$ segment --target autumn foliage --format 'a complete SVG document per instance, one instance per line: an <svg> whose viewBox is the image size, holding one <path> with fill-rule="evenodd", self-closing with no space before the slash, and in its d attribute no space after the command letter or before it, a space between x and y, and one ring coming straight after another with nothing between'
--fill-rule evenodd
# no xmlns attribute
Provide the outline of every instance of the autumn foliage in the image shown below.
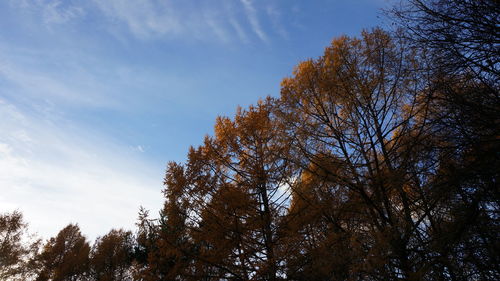
<svg viewBox="0 0 500 281"><path fill-rule="evenodd" d="M23 267L32 268L37 280L404 280L500 280L499 207L499 142L498 47L494 53L490 46L498 46L498 32L492 32L490 20L498 19L498 7L489 7L494 1L416 1L394 12L404 28L391 33L378 29L363 32L359 38L343 36L333 40L321 57L298 63L291 76L282 80L280 97L266 98L247 108L238 108L234 117L217 117L213 136L207 136L201 145L190 149L185 163L169 163L164 181L165 202L158 219L151 218L146 210L140 210L137 233L114 229L90 246L76 225L69 225L42 247L21 245L13 238L25 227L18 212L0 216L0 276L21 276ZM459 26L464 26L479 33L461 45L457 40L468 35ZM447 30L437 29L439 20L444 21ZM446 48L456 45L463 47L455 52ZM471 19L467 9L476 7ZM455 12L446 19L445 11ZM438 40L453 40L446 44Z"/></svg>

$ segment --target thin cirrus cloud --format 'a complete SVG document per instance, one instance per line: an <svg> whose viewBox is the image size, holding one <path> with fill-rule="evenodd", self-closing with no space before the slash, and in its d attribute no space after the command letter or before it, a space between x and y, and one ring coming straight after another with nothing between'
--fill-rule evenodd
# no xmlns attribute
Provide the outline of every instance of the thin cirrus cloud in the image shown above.
<svg viewBox="0 0 500 281"><path fill-rule="evenodd" d="M169 34L176 34L180 32L184 29L179 17L176 13L170 2L166 1L156 1L152 0L140 1L109 0L95 0L94 3L111 21L124 23L131 33L140 38L145 39L163 36Z"/></svg>
<svg viewBox="0 0 500 281"><path fill-rule="evenodd" d="M0 212L21 210L30 224L30 229L45 238L53 236L68 223L78 222L84 233L93 239L114 227L133 229L140 204L151 210L157 210L163 200L161 196L163 167L142 158L147 146L141 145L131 145L106 136L96 128L91 129L67 118L67 110L91 108L119 109L125 106L110 89L97 83L98 73L89 69L85 73L71 63L58 63L56 67L48 67L48 62L38 59L40 52L33 50L12 50L12 46L0 45L0 52L0 144ZM125 73L121 81L130 80L134 74ZM115 80L121 76L117 74L107 74ZM54 68L64 69L63 73L57 72ZM137 100L141 97L128 97Z"/></svg>
<svg viewBox="0 0 500 281"><path fill-rule="evenodd" d="M73 0L68 0L64 1L60 0L10 0L10 5L17 9L21 9L25 12L35 14L40 17L41 20L44 25L49 28L55 24L63 24L81 18L85 16L85 9L81 6L76 5Z"/></svg>
<svg viewBox="0 0 500 281"><path fill-rule="evenodd" d="M85 13L83 8L77 6L73 6L65 7L61 1L53 1L49 2L42 6L43 8L43 16L45 24L62 24L75 19L83 17Z"/></svg>
<svg viewBox="0 0 500 281"><path fill-rule="evenodd" d="M51 103L55 102L58 103L71 104L80 106L101 107L116 107L116 101L103 95L96 94L98 91L87 83L86 85L87 89L70 85L61 79L53 76L41 70L24 68L16 62L13 63L5 59L0 61L0 77L9 83L10 87L10 93L4 93L7 95L16 95L16 93L23 93L24 97L29 96L36 99L42 99ZM74 80L80 80L79 84L84 84L81 79L71 78ZM86 77L85 82L89 82Z"/></svg>
<svg viewBox="0 0 500 281"><path fill-rule="evenodd" d="M271 19L271 22L276 33L278 33L282 38L289 39L289 34L284 25L283 25L281 20L283 15L282 14L277 7L270 5L269 4L266 9L267 16Z"/></svg>
<svg viewBox="0 0 500 281"><path fill-rule="evenodd" d="M288 34L280 21L279 12L273 3L261 3L257 6L255 1L249 0L232 1L228 0L198 1L193 0L179 1L145 0L139 1L117 0L96 0L84 3L70 0L66 1L56 0L40 0L34 1L21 0L11 1L12 5L38 18L45 27L51 30L53 26L79 21L89 15L100 14L101 18L96 19L104 24L104 29L122 39L124 29L136 38L144 40L172 38L194 39L204 41L212 40L215 38L222 42L238 42L249 43L252 37L262 42L268 43L272 33L286 39ZM264 21L270 23L265 26Z"/></svg>
<svg viewBox="0 0 500 281"><path fill-rule="evenodd" d="M141 39L154 39L179 36L189 37L201 40L205 40L216 37L223 42L238 40L244 43L248 43L252 33L261 41L268 42L269 38L259 17L270 17L275 15L266 13L266 7L261 11L256 8L252 0L242 0L238 2L225 0L211 1L207 3L196 1L184 1L175 3L170 1L147 0L142 1L108 0L93 0L101 12L113 23L123 23L134 36ZM281 36L284 34L282 25L276 23L277 18L268 18L274 23L268 28L273 29L279 26L274 32Z"/></svg>
<svg viewBox="0 0 500 281"><path fill-rule="evenodd" d="M30 229L37 232L43 237L55 236L55 231L70 223L78 222L85 233L92 239L103 234L103 230L119 226L133 229L139 206L138 199L142 197L141 204L150 209L158 209L162 201L161 190L161 171L141 160L138 152L102 137L92 131L74 127L71 123L40 118L35 114L26 111L5 100L0 100L0 171L0 185L2 189L0 196L0 211L21 210L30 224Z"/></svg>
<svg viewBox="0 0 500 281"><path fill-rule="evenodd" d="M248 20L250 23L253 31L262 41L267 42L268 40L266 33L264 32L262 28L259 20L257 11L253 5L253 2L250 0L241 0L242 3L245 9Z"/></svg>
<svg viewBox="0 0 500 281"><path fill-rule="evenodd" d="M167 73L125 63L108 63L105 58L95 57L90 54L79 51L69 51L65 49L57 49L53 51L45 49L21 48L12 44L0 43L0 95L22 103L34 103L34 107L40 108L39 104L44 104L41 110L46 112L50 110L51 106L60 111L71 110L75 108L84 109L118 110L124 112L142 110L147 101L155 100L154 104L164 104L166 100L172 99L170 94L157 90L162 84L179 85L182 81L173 73ZM151 112L151 106L146 109Z"/></svg>

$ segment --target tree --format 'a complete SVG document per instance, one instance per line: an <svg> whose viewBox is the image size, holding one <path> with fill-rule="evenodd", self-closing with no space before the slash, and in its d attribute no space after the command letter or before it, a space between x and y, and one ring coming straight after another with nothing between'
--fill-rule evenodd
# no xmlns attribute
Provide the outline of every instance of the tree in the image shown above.
<svg viewBox="0 0 500 281"><path fill-rule="evenodd" d="M232 217L232 219L214 216L211 210L210 215L217 218L220 222L229 222L233 226L228 230L234 233L233 239L241 244L233 251L240 254L237 265L246 265L243 271L250 276L256 274L255 278L262 278L266 280L277 280L282 271L280 267L282 258L277 253L280 241L278 223L286 208L288 196L286 189L288 183L292 178L293 169L283 156L287 154L288 146L280 140L281 135L278 131L273 112L274 102L271 98L260 102L255 106L251 106L246 110L239 109L233 121L228 118L220 118L216 121L214 138L207 138L203 147L199 148L201 155L201 162L213 172L213 176L220 182L213 186L212 201L207 206L220 200L219 196L226 196L222 200L226 205L216 205L229 209L221 210L216 210ZM232 189L236 189L230 193L235 199L224 194Z"/></svg>
<svg viewBox="0 0 500 281"><path fill-rule="evenodd" d="M189 240L188 228L186 222L186 210L188 207L185 198L185 180L183 167L174 163L169 163L164 181L165 185L171 187L165 189L164 193L166 200L163 208L160 212L160 220L150 220L147 212L143 211L140 215L138 241L141 258L142 267L138 276L144 280L186 280L181 278L189 274L191 259L192 245Z"/></svg>
<svg viewBox="0 0 500 281"><path fill-rule="evenodd" d="M31 278L35 274L37 269L36 258L40 244L40 240L36 239L28 233L27 223L24 221L22 213L18 211L13 211L15 212L0 214L0 279L5 280L25 280Z"/></svg>
<svg viewBox="0 0 500 281"><path fill-rule="evenodd" d="M69 224L58 233L56 237L50 238L44 246L40 258L42 267L41 271L36 280L39 281L49 280L56 281L75 281L84 280L88 272L90 246L86 239L81 233L78 225L73 224Z"/></svg>
<svg viewBox="0 0 500 281"><path fill-rule="evenodd" d="M397 23L403 27L408 37L414 45L426 50L432 62L428 67L434 77L429 86L434 91L429 113L433 122L432 133L441 140L441 146L448 151L446 159L442 163L440 172L442 176L435 184L435 189L444 189L454 191L450 195L448 216L440 219L434 231L441 231L449 243L437 242L434 247L454 262L447 267L454 267L450 275L459 276L471 276L485 280L494 280L500 277L499 268L498 245L498 215L500 208L500 200L497 185L500 166L498 137L500 130L497 114L500 110L499 81L499 41L498 23L500 16L499 2L493 0L461 1L413 0L393 10Z"/></svg>
<svg viewBox="0 0 500 281"><path fill-rule="evenodd" d="M343 231L338 224L349 221L356 221L357 217L356 213L358 209L349 204L343 204L341 200L345 195L327 190L332 187L322 179L326 175L321 172L321 168L312 166L303 172L299 180L293 189L291 205L285 218L280 223L285 232L280 254L286 259L286 272L287 280L348 280L349 273L355 254L350 241L353 236L347 231ZM349 224L354 227L354 223Z"/></svg>
<svg viewBox="0 0 500 281"><path fill-rule="evenodd" d="M410 239L418 226L417 222L421 217L406 187L409 180L405 173L408 163L405 158L408 152L399 150L410 140L406 136L412 132L415 116L421 108L417 105L418 83L415 57L404 42L395 40L383 31L377 29L372 32L364 32L362 39L343 37L336 39L319 60L309 60L302 63L295 69L293 77L284 79L282 83L280 115L289 143L295 150L293 161L309 172L320 177L319 186L313 186L315 192L321 192L320 186L325 185L323 198L335 198L337 203L327 207L328 231L339 232L349 232L350 239L361 245L348 245L351 251L360 250L349 270L351 278L361 273L362 278L392 278L399 276L409 279L417 270L417 265L412 262L414 253L410 252ZM416 142L421 137L417 135L411 141ZM300 196L299 191L295 188L296 196Z"/></svg>
<svg viewBox="0 0 500 281"><path fill-rule="evenodd" d="M500 70L499 52L498 45L500 41L500 33L497 25L500 19L500 9L497 0L409 0L400 6L396 6L392 11L399 24L407 33L410 40L429 50L433 51L434 66L441 68L446 67L447 72L454 72L466 69L472 70L477 75L498 86Z"/></svg>
<svg viewBox="0 0 500 281"><path fill-rule="evenodd" d="M168 244L192 261L183 274L184 278L215 280L225 279L234 280L277 280L282 273L282 258L277 255L280 241L278 226L278 222L285 212L287 203L286 182L291 179L289 166L280 155L286 154L287 146L281 142L272 116L273 100L268 99L246 109L240 109L233 120L223 117L217 119L214 137L207 137L203 145L190 150L186 165L171 163L167 171L165 183L165 193L167 198L163 212L166 219L163 228L178 235L165 240Z"/></svg>
<svg viewBox="0 0 500 281"><path fill-rule="evenodd" d="M449 140L436 133L442 118L433 114L443 106L435 103L440 91L433 86L433 78L420 63L421 56L403 39L377 29L372 32L364 32L361 39L342 37L333 41L322 57L299 64L292 77L284 79L278 112L287 141L293 149L291 161L302 167L304 172L294 190L290 215L302 217L312 212L320 216L297 225L290 219L292 228L299 234L305 246L289 257L290 271L304 277L308 272L323 273L313 268L318 253L327 253L324 249L337 249L329 259L329 267L319 279L403 279L408 280L442 278L471 275L478 276L479 267L465 260L458 260L448 253L429 246L438 244L457 249L463 246L463 233L477 233L471 221L481 216L469 212L465 221L455 213L467 206L456 199L463 190L443 180L452 157L457 151L448 145ZM439 227L446 222L460 233L457 237L450 237ZM468 271L459 271L465 267L475 268ZM339 265L347 270L338 272ZM490 263L487 269L495 271Z"/></svg>
<svg viewBox="0 0 500 281"><path fill-rule="evenodd" d="M101 281L119 281L132 280L131 271L132 257L133 259L134 241L131 231L117 230L113 229L107 234L97 239L94 244L91 250L89 268L90 266L90 275L92 276L92 280Z"/></svg>

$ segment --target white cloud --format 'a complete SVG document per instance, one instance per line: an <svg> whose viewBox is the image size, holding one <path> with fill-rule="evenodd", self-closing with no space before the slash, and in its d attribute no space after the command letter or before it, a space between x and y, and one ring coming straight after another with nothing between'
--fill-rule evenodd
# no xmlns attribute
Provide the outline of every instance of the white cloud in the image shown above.
<svg viewBox="0 0 500 281"><path fill-rule="evenodd" d="M245 8L247 17L250 23L252 28L255 33L262 41L267 42L268 40L267 36L263 30L259 21L257 11L253 5L253 2L250 0L241 0L241 1Z"/></svg>
<svg viewBox="0 0 500 281"><path fill-rule="evenodd" d="M221 21L220 20L221 17L220 14L213 11L205 11L203 15L205 21L207 25L219 39L223 42L229 42L230 38L228 32Z"/></svg>
<svg viewBox="0 0 500 281"><path fill-rule="evenodd" d="M84 12L83 8L77 6L71 5L66 6L60 1L49 1L42 6L43 10L43 19L46 24L63 24L76 19L84 16Z"/></svg>
<svg viewBox="0 0 500 281"><path fill-rule="evenodd" d="M289 39L289 35L282 23L281 20L282 15L278 8L274 6L270 5L266 7L266 12L268 16L271 20L273 27L274 30L282 37L286 39Z"/></svg>
<svg viewBox="0 0 500 281"><path fill-rule="evenodd" d="M104 30L111 33L119 40L126 40L124 36L128 32L136 38L143 40L173 38L194 39L204 41L210 41L216 39L221 42L226 43L237 41L248 43L249 39L248 33L254 33L262 42L269 42L269 38L264 27L259 18L263 17L270 20L271 25L268 33L272 29L286 39L286 31L280 23L275 10L269 9L269 5L257 4L252 0L242 0L238 2L229 0L212 0L207 2L192 0L179 1L157 0L142 0L138 1L122 0L94 0L87 2L72 0L10 0L11 5L21 17L29 17L25 21L30 21L34 24L43 26L50 30L54 31L53 27L60 27L80 21L88 15L92 15L96 25L104 25ZM55 29L58 33L61 29Z"/></svg>
<svg viewBox="0 0 500 281"><path fill-rule="evenodd" d="M179 19L169 1L156 1L152 0L138 1L116 0L94 0L97 5L107 16L116 21L124 22L132 33L138 37L144 39L171 34L175 34L181 32L183 27Z"/></svg>
<svg viewBox="0 0 500 281"><path fill-rule="evenodd" d="M230 24L236 32L241 41L245 43L248 43L248 38L243 28L239 22L233 17L229 17L229 22Z"/></svg>
<svg viewBox="0 0 500 281"><path fill-rule="evenodd" d="M181 36L205 41L215 37L222 42L231 42L236 39L244 43L248 42L247 30L256 34L261 41L268 42L268 38L259 20L259 14L252 1L248 0L240 0L242 5L235 9L232 3L227 1L211 1L207 3L196 1L185 1L179 2L152 0L135 1L117 0L94 0L98 8L114 23L124 23L128 30L136 37L142 39L154 39ZM244 18L240 19L235 15L243 11ZM248 21L248 27L242 23Z"/></svg>
<svg viewBox="0 0 500 281"><path fill-rule="evenodd" d="M142 205L149 209L158 210L163 200L160 192L163 167L155 167L139 158L139 154L130 151L127 146L118 145L90 131L76 128L72 125L62 122L54 123L49 120L41 120L35 116L31 116L5 101L0 100L0 185L0 211L22 210L32 230L47 238L54 235L67 224L73 222L79 223L83 232L91 238L104 234L114 227L133 228L139 206Z"/></svg>
<svg viewBox="0 0 500 281"><path fill-rule="evenodd" d="M102 107L117 107L117 102L102 94L103 90L97 90L95 84L89 83L88 78L83 77L73 78L74 82L66 77L53 77L50 73L39 71L33 69L29 70L31 66L24 66L17 62L12 63L8 60L4 59L0 56L0 77L6 80L14 87L16 92L18 91L35 98L42 99L47 102L58 101L71 104L77 104L81 106ZM72 73L72 75L77 75L77 73ZM6 92L5 88L1 91ZM83 85L74 85L78 83ZM67 84L72 82L74 84Z"/></svg>
<svg viewBox="0 0 500 281"><path fill-rule="evenodd" d="M46 27L50 28L51 25L58 24L64 24L75 20L81 18L85 15L85 10L81 7L77 5L74 1L68 0L63 1L59 0L11 0L10 4L17 9L22 9L31 13L35 15L39 15L43 23Z"/></svg>
<svg viewBox="0 0 500 281"><path fill-rule="evenodd" d="M178 95L177 92L190 93L195 86L191 77L184 77L171 68L159 69L142 65L132 65L128 63L112 61L77 50L64 50L30 49L14 46L7 43L0 43L0 96L25 105L47 116L52 117L66 113L72 113L74 109L83 110L110 110L121 113L155 112L160 113L165 112L165 107L172 103L193 104L192 95Z"/></svg>

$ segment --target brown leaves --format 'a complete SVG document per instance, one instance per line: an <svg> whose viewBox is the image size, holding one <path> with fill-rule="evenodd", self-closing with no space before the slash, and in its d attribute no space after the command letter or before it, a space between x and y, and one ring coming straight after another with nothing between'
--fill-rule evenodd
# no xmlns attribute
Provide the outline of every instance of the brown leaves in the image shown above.
<svg viewBox="0 0 500 281"><path fill-rule="evenodd" d="M61 230L56 237L50 239L45 245L40 257L42 266L42 271L36 280L49 280L60 281L79 278L79 276L85 275L88 271L90 247L86 239L81 233L78 225L70 224Z"/></svg>
<svg viewBox="0 0 500 281"><path fill-rule="evenodd" d="M0 279L11 280L24 280L33 277L36 269L36 257L40 245L40 241L31 236L27 231L27 224L24 220L22 215L18 210L11 213L0 214Z"/></svg>
<svg viewBox="0 0 500 281"><path fill-rule="evenodd" d="M130 267L132 263L134 243L134 237L130 231L118 230L113 229L107 234L97 239L92 248L90 259L90 272L93 279L101 281L112 281L131 280L131 274Z"/></svg>

